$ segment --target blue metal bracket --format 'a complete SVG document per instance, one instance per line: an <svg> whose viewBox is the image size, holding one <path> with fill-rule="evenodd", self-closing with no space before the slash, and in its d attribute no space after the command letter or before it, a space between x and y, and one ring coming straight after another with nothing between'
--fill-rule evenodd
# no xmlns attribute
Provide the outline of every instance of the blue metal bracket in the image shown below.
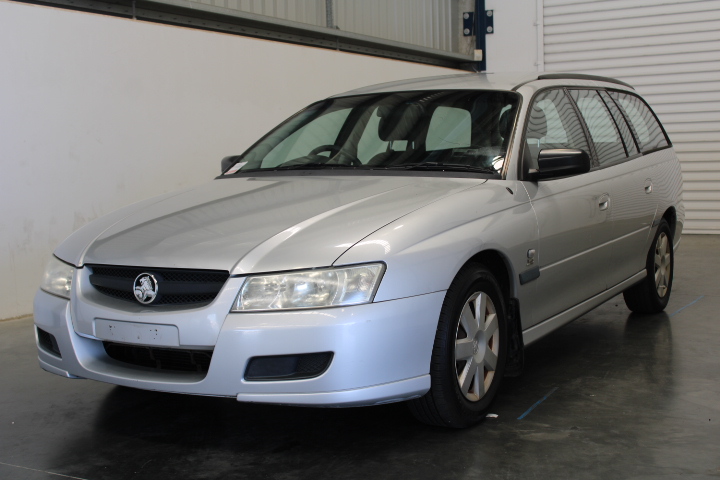
<svg viewBox="0 0 720 480"><path fill-rule="evenodd" d="M485 71L487 63L486 60L487 56L485 35L494 33L494 14L493 10L485 10L485 0L476 0L475 5L476 9L475 12L463 12L463 36L476 36L475 49L475 55L478 60L474 62L477 71Z"/></svg>
<svg viewBox="0 0 720 480"><path fill-rule="evenodd" d="M492 10L485 10L485 32L486 34L490 34L494 33L494 24L493 15L494 11Z"/></svg>
<svg viewBox="0 0 720 480"><path fill-rule="evenodd" d="M474 36L476 33L475 12L463 12L463 36ZM490 34L494 33L493 10L485 10L485 33Z"/></svg>
<svg viewBox="0 0 720 480"><path fill-rule="evenodd" d="M475 12L463 12L463 36L471 36L475 34Z"/></svg>

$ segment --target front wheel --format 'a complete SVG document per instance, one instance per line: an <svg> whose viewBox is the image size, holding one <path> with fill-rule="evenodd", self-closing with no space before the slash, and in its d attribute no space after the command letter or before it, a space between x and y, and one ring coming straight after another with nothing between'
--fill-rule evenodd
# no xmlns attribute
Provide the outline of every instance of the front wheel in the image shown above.
<svg viewBox="0 0 720 480"><path fill-rule="evenodd" d="M410 409L417 419L427 424L459 428L463 428L479 422L484 416L498 390L505 366L507 350L507 330L504 299L497 281L490 271L480 265L470 265L459 273L448 290L442 308L435 339L430 367L431 389L421 398L410 402Z"/></svg>
<svg viewBox="0 0 720 480"><path fill-rule="evenodd" d="M674 264L674 257L672 235L668 223L663 219L659 225L646 259L646 268L647 276L639 283L623 292L624 299L628 308L634 312L649 314L658 313L664 310L668 303L672 287Z"/></svg>

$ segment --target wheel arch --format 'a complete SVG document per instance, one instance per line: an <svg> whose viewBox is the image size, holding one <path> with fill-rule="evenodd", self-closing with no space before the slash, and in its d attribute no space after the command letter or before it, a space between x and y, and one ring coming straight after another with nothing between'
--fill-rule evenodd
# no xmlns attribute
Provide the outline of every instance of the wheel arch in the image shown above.
<svg viewBox="0 0 720 480"><path fill-rule="evenodd" d="M505 309L507 315L509 339L507 361L505 368L505 376L517 377L521 374L524 364L524 344L522 336L522 326L520 315L519 302L515 294L514 274L510 261L502 252L494 249L486 249L472 256L463 266L460 271L470 264L477 263L481 264L491 272L498 282L506 304Z"/></svg>
<svg viewBox="0 0 720 480"><path fill-rule="evenodd" d="M499 251L494 249L489 249L479 252L474 255L465 263L461 269L472 263L479 263L486 267L496 278L501 288L501 291L506 301L515 296L515 290L512 280L512 269L509 261L505 255Z"/></svg>
<svg viewBox="0 0 720 480"><path fill-rule="evenodd" d="M671 207L667 208L665 212L663 213L662 218L668 222L673 241L677 238L676 232L677 222L677 213L675 207Z"/></svg>

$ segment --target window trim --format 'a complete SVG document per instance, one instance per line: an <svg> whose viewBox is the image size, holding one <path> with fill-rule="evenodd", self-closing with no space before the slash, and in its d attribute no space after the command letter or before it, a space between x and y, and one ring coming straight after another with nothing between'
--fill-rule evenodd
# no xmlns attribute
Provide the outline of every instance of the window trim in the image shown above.
<svg viewBox="0 0 720 480"><path fill-rule="evenodd" d="M517 98L517 104L513 121L510 130L511 134L507 144L507 150L505 154L505 158L503 167L500 173L500 175L503 180L507 179L510 166L510 159L512 159L513 149L518 133L518 128L520 120L520 112L522 111L524 99L523 95L519 94L517 91L513 90ZM524 131L520 135L524 140ZM521 161L517 163L522 164L522 157L519 157ZM518 178L522 178L519 175Z"/></svg>

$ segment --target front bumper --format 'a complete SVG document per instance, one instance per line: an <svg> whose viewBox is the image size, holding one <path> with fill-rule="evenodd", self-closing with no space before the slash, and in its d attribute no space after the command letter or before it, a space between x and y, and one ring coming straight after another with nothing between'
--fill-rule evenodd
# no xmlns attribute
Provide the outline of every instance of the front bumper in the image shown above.
<svg viewBox="0 0 720 480"><path fill-rule="evenodd" d="M141 389L236 398L240 401L298 405L335 406L369 405L410 399L424 394L430 387L429 369L433 343L444 292L358 306L296 311L226 314L218 335L207 374L150 369L115 361L107 355L99 338L75 332L70 301L39 291L35 299L35 325L55 337L61 357L38 345L40 366L49 372L72 378L81 377ZM248 381L242 377L249 361L252 357L309 353L333 351L333 359L327 370L318 377L298 380ZM145 315L140 321L153 324L152 317ZM179 323L180 339L184 339L183 325ZM207 309L227 308L212 303ZM190 338L186 345L201 345Z"/></svg>

